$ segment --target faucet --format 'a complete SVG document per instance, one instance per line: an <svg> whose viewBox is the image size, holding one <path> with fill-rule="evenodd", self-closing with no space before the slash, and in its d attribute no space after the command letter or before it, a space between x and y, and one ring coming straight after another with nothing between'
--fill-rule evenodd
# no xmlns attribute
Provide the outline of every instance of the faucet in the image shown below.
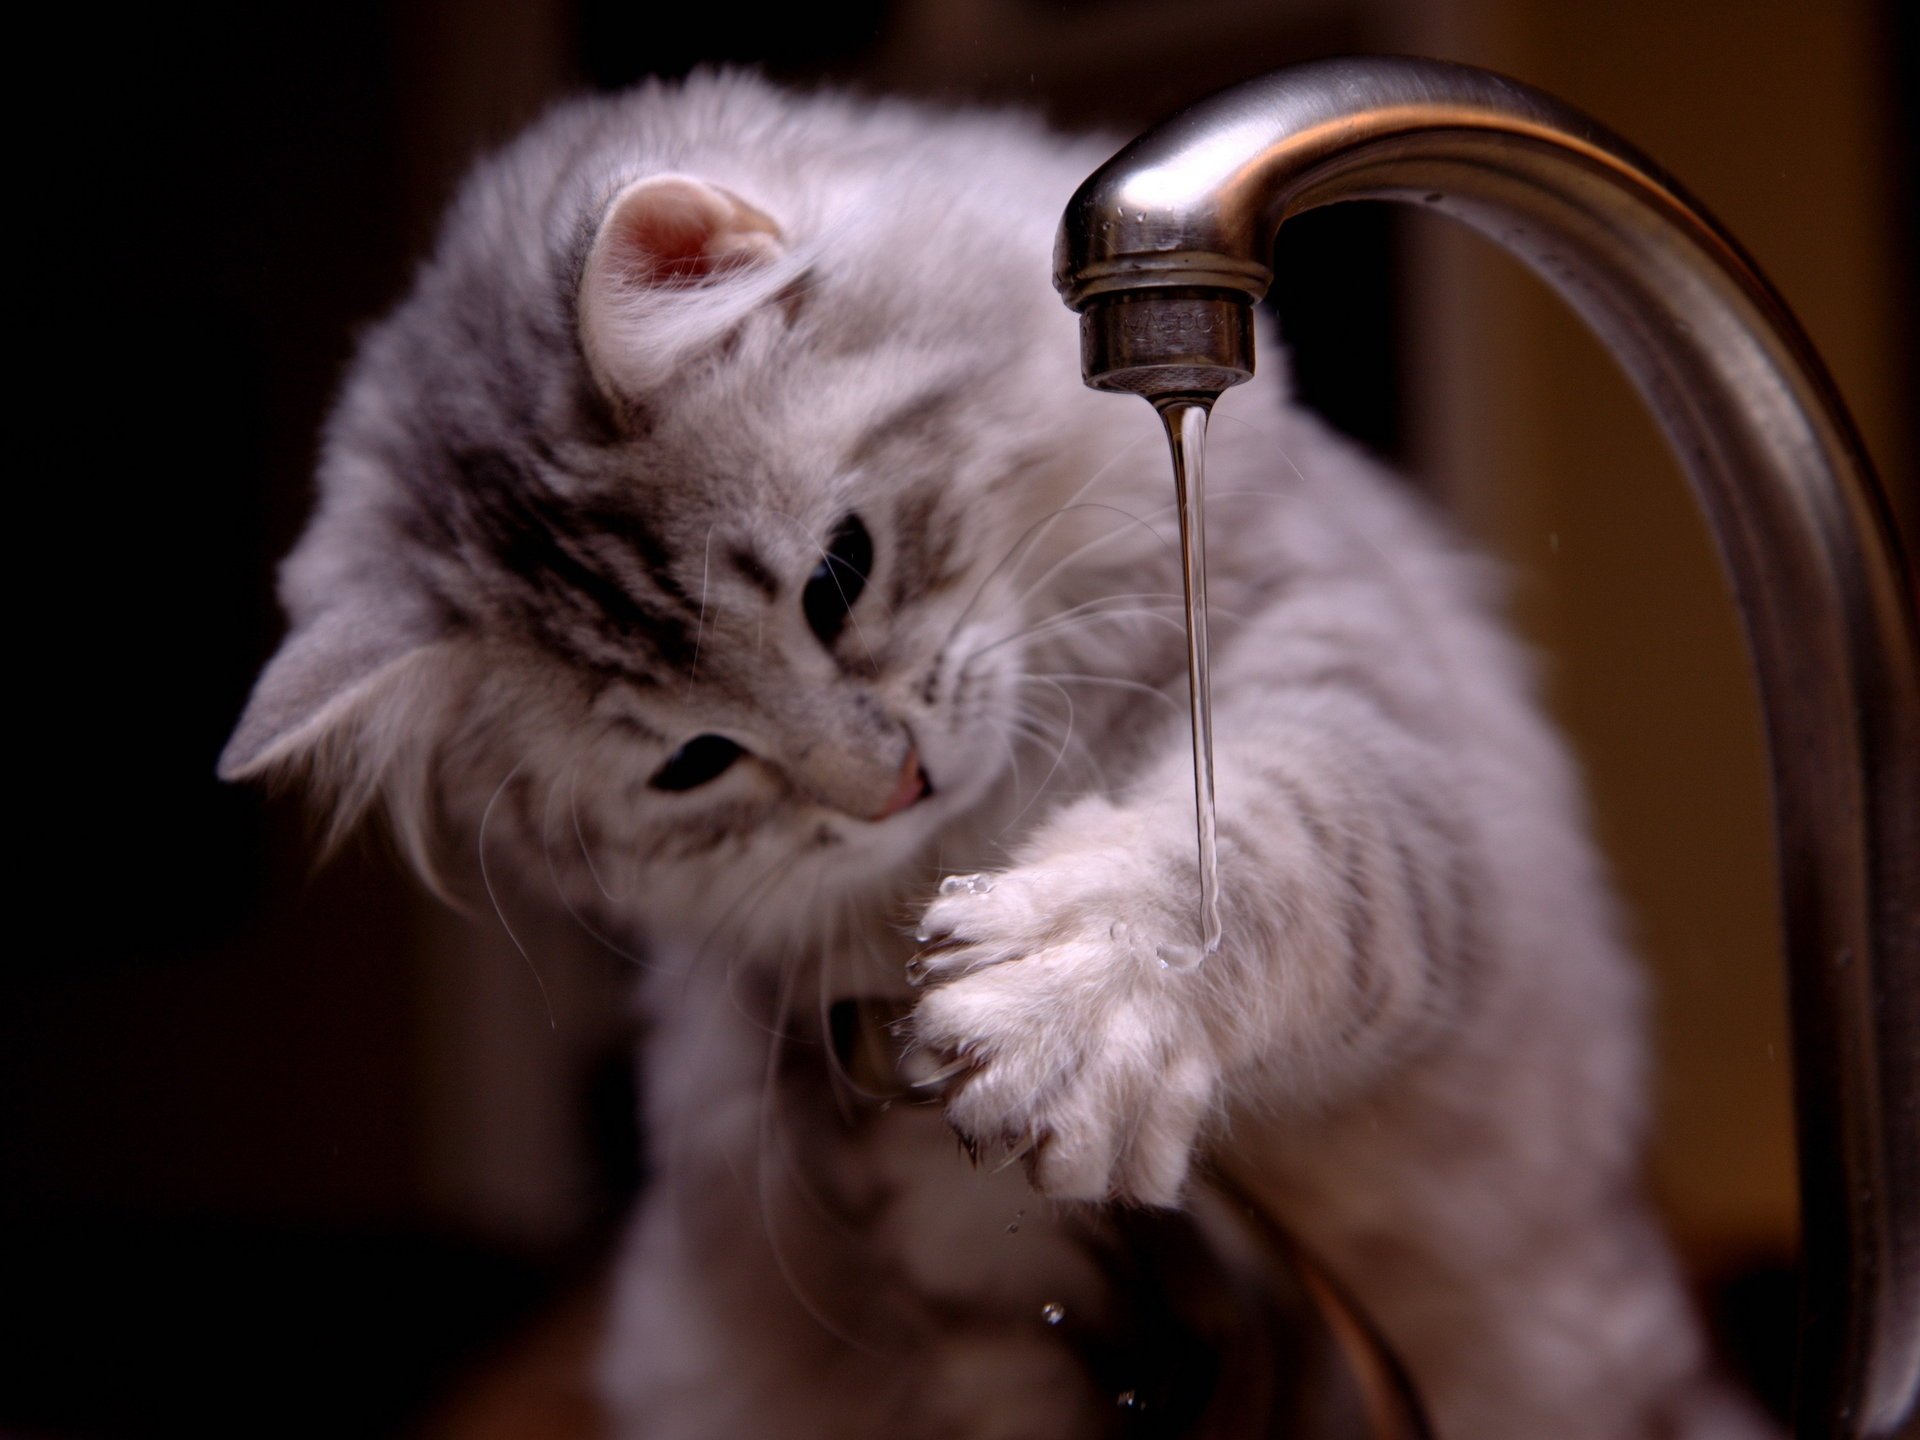
<svg viewBox="0 0 1920 1440"><path fill-rule="evenodd" d="M1742 614L1767 726L1788 970L1802 1233L1794 1424L1800 1440L1891 1440L1911 1433L1920 1389L1920 633L1913 579L1863 445L1825 369L1789 311L1739 246L1659 168L1579 112L1514 80L1466 66L1401 58L1355 58L1302 65L1219 92L1139 136L1091 176L1069 202L1058 239L1054 283L1081 320L1083 375L1091 387L1204 404L1253 373L1252 307L1267 291L1275 232L1288 217L1341 200L1390 199L1424 206L1462 221L1518 256L1581 314L1622 365L1663 426L1714 532Z"/></svg>

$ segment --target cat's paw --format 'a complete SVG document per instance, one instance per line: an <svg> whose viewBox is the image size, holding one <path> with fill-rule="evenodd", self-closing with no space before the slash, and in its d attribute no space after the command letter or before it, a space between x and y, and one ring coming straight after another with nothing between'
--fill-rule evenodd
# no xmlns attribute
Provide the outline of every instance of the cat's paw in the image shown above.
<svg viewBox="0 0 1920 1440"><path fill-rule="evenodd" d="M953 877L927 911L918 935L927 947L914 960L910 974L926 991L915 1012L912 1032L922 1065L943 1085L949 1121L975 1151L1023 1156L1036 1189L1060 1198L1176 1204L1200 1130L1213 1104L1221 1072L1203 1012L1212 988L1188 968L1193 960L1192 917L1158 897L1130 891L1110 865L1058 859L993 876Z"/></svg>

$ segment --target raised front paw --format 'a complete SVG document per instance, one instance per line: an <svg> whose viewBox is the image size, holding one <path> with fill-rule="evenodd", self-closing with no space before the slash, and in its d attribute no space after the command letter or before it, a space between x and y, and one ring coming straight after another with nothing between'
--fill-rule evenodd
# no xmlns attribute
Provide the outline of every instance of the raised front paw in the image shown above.
<svg viewBox="0 0 1920 1440"><path fill-rule="evenodd" d="M1067 862L1026 865L1001 875L950 878L925 916L918 936L927 947L913 960L912 977L927 990L914 1013L913 1036L923 1066L944 1080L948 1118L970 1145L1024 1156L1035 1188L1055 1197L1089 1200L1124 1199L1158 1205L1176 1204L1202 1124L1214 1101L1220 1068L1205 1016L1211 985L1193 969L1192 917L1154 895L1128 892L1122 876Z"/></svg>

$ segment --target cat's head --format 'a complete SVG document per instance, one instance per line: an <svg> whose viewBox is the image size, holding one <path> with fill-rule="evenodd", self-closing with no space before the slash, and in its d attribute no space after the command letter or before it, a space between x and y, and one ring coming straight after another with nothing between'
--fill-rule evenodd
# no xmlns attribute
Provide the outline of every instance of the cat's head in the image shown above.
<svg viewBox="0 0 1920 1440"><path fill-rule="evenodd" d="M379 799L422 865L451 840L629 898L658 923L707 923L765 890L824 912L930 862L927 842L1003 782L1022 731L1021 644L1035 571L1058 544L1044 523L1112 449L1095 438L1113 412L1077 382L1073 323L1047 284L1050 232L1073 182L1099 157L1020 122L781 96L749 78L722 77L564 109L475 174L408 300L366 339L325 438L316 515L282 575L291 628L221 761L223 776L306 773L344 818Z"/></svg>

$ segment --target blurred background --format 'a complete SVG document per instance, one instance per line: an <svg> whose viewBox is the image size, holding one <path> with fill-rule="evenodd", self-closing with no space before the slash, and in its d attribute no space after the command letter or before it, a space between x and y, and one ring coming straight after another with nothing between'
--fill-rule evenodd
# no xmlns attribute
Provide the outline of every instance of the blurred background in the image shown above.
<svg viewBox="0 0 1920 1440"><path fill-rule="evenodd" d="M105 21L60 61L73 93L31 133L73 199L45 210L74 240L86 281L59 291L49 372L75 414L44 485L74 511L88 583L35 604L55 619L44 726L60 784L0 987L0 1434L72 1436L451 1433L450 1412L586 1293L637 1180L623 962L531 914L515 915L531 964L492 915L456 916L408 881L376 835L322 866L300 803L217 786L212 763L279 631L270 577L304 518L316 434L357 330L399 296L464 165L559 96L720 61L759 65L784 78L962 100L1012 101L1120 137L1219 85L1314 56L1372 50L1431 54L1501 68L1589 110L1667 165L1747 244L1823 350L1912 529L1915 431L1913 8L1885 1L1270 0L870 0L744 16L677 5L344 1ZM1658 982L1660 1081L1652 1180L1737 1359L1775 1393L1785 1379L1795 1218L1785 1032L1760 734L1731 609L1704 530L1640 406L1572 316L1512 263L1434 218L1356 205L1303 217L1282 235L1277 304L1304 400L1406 470L1513 566L1516 619L1546 654L1549 695L1585 760L1600 828Z"/></svg>

